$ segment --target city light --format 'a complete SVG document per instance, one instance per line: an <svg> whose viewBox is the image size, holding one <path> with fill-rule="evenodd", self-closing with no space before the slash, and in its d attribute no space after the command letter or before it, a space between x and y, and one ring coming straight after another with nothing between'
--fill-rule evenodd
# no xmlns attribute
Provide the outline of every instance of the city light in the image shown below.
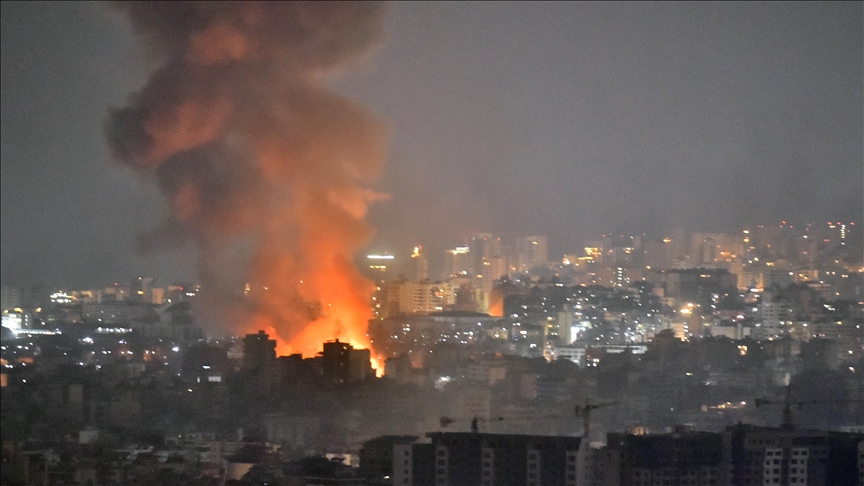
<svg viewBox="0 0 864 486"><path fill-rule="evenodd" d="M854 220L861 214L862 3L767 3L689 4L684 8L637 3L403 3L359 2L118 2L107 16L91 3L13 2L3 6L3 245L0 368L4 484L580 484L843 484L860 482L863 446L860 367L864 356L864 234Z"/></svg>

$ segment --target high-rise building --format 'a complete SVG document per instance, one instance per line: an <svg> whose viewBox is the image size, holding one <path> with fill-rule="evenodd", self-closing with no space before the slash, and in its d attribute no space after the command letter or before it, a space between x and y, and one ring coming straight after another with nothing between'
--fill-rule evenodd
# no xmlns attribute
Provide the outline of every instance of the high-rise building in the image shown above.
<svg viewBox="0 0 864 486"><path fill-rule="evenodd" d="M337 339L334 341L328 341L323 344L323 359L322 366L325 380L336 382L344 382L348 381L350 374L351 357L350 352L353 348L350 344L341 342Z"/></svg>
<svg viewBox="0 0 864 486"><path fill-rule="evenodd" d="M584 248L585 256L589 258L593 262L599 264L603 264L607 253L610 247L610 242L608 238L601 239L603 240L587 241L586 240Z"/></svg>
<svg viewBox="0 0 864 486"><path fill-rule="evenodd" d="M661 241L649 242L645 244L645 264L653 270L661 271L672 268L672 262L674 254L674 250L671 244L671 240L667 238Z"/></svg>
<svg viewBox="0 0 864 486"><path fill-rule="evenodd" d="M165 288L152 288L150 294L151 300L150 302L155 305L160 305L164 303L165 297Z"/></svg>
<svg viewBox="0 0 864 486"><path fill-rule="evenodd" d="M484 257L482 261L480 287L487 294L491 292L494 286L494 282L508 274L508 267L506 257L499 255L498 256Z"/></svg>
<svg viewBox="0 0 864 486"><path fill-rule="evenodd" d="M393 484L406 485L423 485L444 484L454 486L470 485L485 486L499 485L506 486L532 486L549 485L576 486L577 458L581 439L577 437L474 433L445 433L437 432L426 434L432 443L395 443L393 447Z"/></svg>
<svg viewBox="0 0 864 486"><path fill-rule="evenodd" d="M411 256L413 264L413 279L419 282L428 279L428 260L421 244L414 248Z"/></svg>
<svg viewBox="0 0 864 486"><path fill-rule="evenodd" d="M662 240L671 244L673 264L675 260L682 261L687 258L690 244L687 232L683 228L679 227L668 232L665 238Z"/></svg>
<svg viewBox="0 0 864 486"><path fill-rule="evenodd" d="M269 339L269 335L264 330L259 330L257 334L247 334L243 341L243 356L242 363L244 369L255 371L260 371L266 369L275 362L276 356L276 341Z"/></svg>
<svg viewBox="0 0 864 486"><path fill-rule="evenodd" d="M744 245L738 239L722 233L694 233L691 238L691 244L690 261L693 266L706 265L732 261L744 254Z"/></svg>
<svg viewBox="0 0 864 486"><path fill-rule="evenodd" d="M13 310L4 310L2 313L2 327L10 330L14 332L31 328L32 324L32 316L27 311L20 312Z"/></svg>
<svg viewBox="0 0 864 486"><path fill-rule="evenodd" d="M11 310L22 306L22 293L20 288L16 287L2 286L2 297L0 297L0 311Z"/></svg>
<svg viewBox="0 0 864 486"><path fill-rule="evenodd" d="M864 484L861 466L864 462L864 434L807 430L798 430L792 427L778 429L739 424L728 428L725 434L726 449L724 456L730 461L723 469L732 472L727 484L836 485Z"/></svg>
<svg viewBox="0 0 864 486"><path fill-rule="evenodd" d="M445 271L444 280L452 276L467 276L472 274L471 257L469 246L458 246L447 250L445 256Z"/></svg>
<svg viewBox="0 0 864 486"><path fill-rule="evenodd" d="M343 383L353 381L360 381L375 375L370 363L371 353L369 349L356 349L348 343L341 342L337 339L323 343L322 364L323 379L335 383Z"/></svg>
<svg viewBox="0 0 864 486"><path fill-rule="evenodd" d="M697 269L677 270L668 271L664 274L665 282L665 294L670 297L674 297L682 301L700 302L712 294L724 294L737 287L737 276L724 269L713 269L695 268Z"/></svg>
<svg viewBox="0 0 864 486"><path fill-rule="evenodd" d="M548 263L548 245L546 236L529 236L516 239L514 264L516 271L522 273L530 271L533 268L539 266L546 266Z"/></svg>
<svg viewBox="0 0 864 486"><path fill-rule="evenodd" d="M366 256L365 269L365 274L373 280L379 282L385 280L388 275L388 270L391 270L395 261L395 256L385 252L383 253L370 254Z"/></svg>
<svg viewBox="0 0 864 486"><path fill-rule="evenodd" d="M375 376L375 372L371 365L371 351L367 349L352 348L349 352L349 379L352 381L361 381Z"/></svg>
<svg viewBox="0 0 864 486"><path fill-rule="evenodd" d="M37 283L23 289L21 299L21 308L28 309L45 308L50 302L50 298L51 292L46 284Z"/></svg>
<svg viewBox="0 0 864 486"><path fill-rule="evenodd" d="M857 433L831 432L762 427L738 423L719 433L696 431L687 426L678 426L672 433L648 434L635 427L628 433L608 433L605 448L592 450L586 465L587 476L582 484L613 484L627 486L639 486L660 484L681 485L849 485L860 484L864 435Z"/></svg>
<svg viewBox="0 0 864 486"><path fill-rule="evenodd" d="M844 223L842 222L832 221L825 224L816 224L812 225L812 230L808 232L821 242L821 245L827 250L835 250L847 246L847 242L856 240L855 233L857 228L854 222ZM857 232L857 240L860 241L860 232Z"/></svg>
<svg viewBox="0 0 864 486"><path fill-rule="evenodd" d="M130 281L127 287L128 291L127 295L130 302L145 303L152 303L152 294L153 278L138 276Z"/></svg>
<svg viewBox="0 0 864 486"><path fill-rule="evenodd" d="M365 442L359 453L359 458L360 462L358 472L361 477L368 478L383 478L392 476L393 466L393 459L394 445L399 444L410 444L417 440L418 436L398 436L388 435L374 438ZM388 371L387 376L391 376Z"/></svg>
<svg viewBox="0 0 864 486"><path fill-rule="evenodd" d="M692 264L697 265L713 263L717 259L718 253L718 248L722 235L718 234L704 233L695 233L691 235L690 256L690 260Z"/></svg>
<svg viewBox="0 0 864 486"><path fill-rule="evenodd" d="M380 317L388 317L397 315L420 314L426 314L443 311L455 302L455 286L449 283L433 282L410 282L403 279L383 286L379 297L381 306L379 310Z"/></svg>
<svg viewBox="0 0 864 486"><path fill-rule="evenodd" d="M816 259L818 246L815 238L811 238L804 234L799 240L797 246L797 262L809 268L813 267Z"/></svg>
<svg viewBox="0 0 864 486"><path fill-rule="evenodd" d="M473 286L470 282L462 282L455 290L455 300L451 310L469 312L479 312L484 310L487 306L484 294Z"/></svg>
<svg viewBox="0 0 864 486"><path fill-rule="evenodd" d="M661 484L728 484L728 463L724 463L723 435L718 433L698 432L680 429L673 434L636 434L608 433L606 451L613 451L620 461L604 474L613 480L615 484L628 485ZM596 482L597 476L589 474L589 482Z"/></svg>
<svg viewBox="0 0 864 486"><path fill-rule="evenodd" d="M792 328L794 317L794 311L789 303L783 300L775 299L774 292L768 291L763 294L763 299L759 306L761 317L761 331L764 337L773 338L788 335Z"/></svg>
<svg viewBox="0 0 864 486"><path fill-rule="evenodd" d="M469 240L468 245L470 250L471 268L471 276L475 278L482 273L483 260L489 258L495 257L500 255L500 238L497 237L490 233L475 233Z"/></svg>

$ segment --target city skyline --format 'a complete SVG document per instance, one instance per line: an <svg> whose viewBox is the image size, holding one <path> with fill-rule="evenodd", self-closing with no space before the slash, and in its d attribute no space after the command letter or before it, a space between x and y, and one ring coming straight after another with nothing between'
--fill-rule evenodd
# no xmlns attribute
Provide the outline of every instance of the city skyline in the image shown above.
<svg viewBox="0 0 864 486"><path fill-rule="evenodd" d="M514 247L527 236L505 238L496 233L485 233L476 232L460 237L455 237L433 249L423 245L400 248L396 248L379 243L356 255L355 263L362 271L366 271L366 277L374 280L376 275L381 275L388 279L405 278L412 281L428 280L432 282L445 281L454 274L446 270L453 265L452 252L470 252L472 235L488 235L498 241L496 247L502 249L491 254L475 251L472 257L481 262L483 258L500 254L512 266L508 273L527 273L525 266L518 272L518 252ZM722 232L710 229L701 232L689 231L679 227L669 231L649 230L645 232L601 233L565 244L554 241L550 242L555 251L548 250L546 262L551 269L563 264L563 268L576 262L569 262L567 258L590 251L590 246L604 240L610 243L616 240L639 237L644 251L644 245L671 241L669 237L677 234L683 237L684 250L682 263L688 268L697 268L700 264L699 256L690 256L692 237L699 235L720 235L724 238L739 239L747 236L754 229L772 227L796 231L790 235L798 237L813 231L822 231L833 226L848 234L850 248L858 248L864 243L861 239L862 231L856 221L816 222L795 225L783 220L772 224L756 224L739 228L729 232ZM162 286L201 286L193 271L184 275L159 274L156 268L142 268L142 272L126 274L118 273L105 280L86 283L62 282L48 282L35 276L29 281L4 284L8 288L25 288L34 285L57 291L83 290L122 285L145 276ZM418 279L415 258L423 253L423 277ZM370 274L367 267L374 268ZM545 234L536 237L546 238ZM559 247L568 250L558 251Z"/></svg>
<svg viewBox="0 0 864 486"><path fill-rule="evenodd" d="M3 2L0 96L0 394L1 484L145 485L594 486L811 484L864 485L864 2L637 3L249 1Z"/></svg>

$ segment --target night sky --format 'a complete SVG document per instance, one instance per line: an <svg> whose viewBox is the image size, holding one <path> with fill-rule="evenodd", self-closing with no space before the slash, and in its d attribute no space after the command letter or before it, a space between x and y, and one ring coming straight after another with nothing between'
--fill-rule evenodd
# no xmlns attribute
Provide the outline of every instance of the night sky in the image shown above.
<svg viewBox="0 0 864 486"><path fill-rule="evenodd" d="M436 252L472 232L486 231L508 236L547 234L553 258L606 231L657 232L680 225L693 230L726 230L760 222L861 220L864 204L862 3L738 3L514 4L403 3L393 5L388 20L388 41L372 58L330 82L338 90L369 105L390 127L390 157L378 188L392 197L374 206L369 217L379 233L369 247L400 253L419 243ZM133 242L143 229L159 221L165 205L154 185L110 161L104 130L109 107L124 106L129 94L144 84L151 65L123 19L99 4L2 2L2 232L2 285L42 282L57 286L100 286L139 274L156 276L158 284L194 279L194 251L191 247L153 255L136 255Z"/></svg>

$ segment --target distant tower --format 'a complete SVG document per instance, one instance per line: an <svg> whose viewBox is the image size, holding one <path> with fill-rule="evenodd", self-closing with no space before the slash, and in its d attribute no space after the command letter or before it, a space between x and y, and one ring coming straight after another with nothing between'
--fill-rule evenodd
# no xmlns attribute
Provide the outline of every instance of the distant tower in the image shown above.
<svg viewBox="0 0 864 486"><path fill-rule="evenodd" d="M445 280L454 275L465 276L471 275L470 248L466 246L460 246L446 251L445 270L446 274L444 277Z"/></svg>
<svg viewBox="0 0 864 486"><path fill-rule="evenodd" d="M153 278L147 277L147 278L139 276L129 282L128 287L128 300L132 302L143 303L152 303L152 294Z"/></svg>
<svg viewBox="0 0 864 486"><path fill-rule="evenodd" d="M586 241L584 249L586 257L590 257L592 262L599 264L605 263L607 253L610 247L610 243L609 238L605 238L598 240Z"/></svg>
<svg viewBox="0 0 864 486"><path fill-rule="evenodd" d="M243 358L242 363L244 369L255 371L263 370L270 366L276 359L276 341L269 339L269 335L264 330L259 330L257 334L247 334L243 341Z"/></svg>
<svg viewBox="0 0 864 486"><path fill-rule="evenodd" d="M362 381L370 377L374 377L375 373L371 365L371 351L368 349L352 349L349 350L349 376L351 381Z"/></svg>
<svg viewBox="0 0 864 486"><path fill-rule="evenodd" d="M27 309L43 308L47 307L50 302L50 297L51 292L45 283L37 283L24 289L23 290L21 298L21 307Z"/></svg>
<svg viewBox="0 0 864 486"><path fill-rule="evenodd" d="M503 256L497 255L499 256L484 257L482 261L482 270L481 272L482 278L480 282L480 288L488 294L494 286L494 282L507 274L508 267L506 258Z"/></svg>
<svg viewBox="0 0 864 486"><path fill-rule="evenodd" d="M688 233L683 228L679 227L670 231L668 237L663 240L668 239L672 246L671 247L672 252L671 257L673 264L675 260L683 260L687 258L689 248L687 244L688 238Z"/></svg>
<svg viewBox="0 0 864 486"><path fill-rule="evenodd" d="M476 312L479 310L478 306L476 289L469 283L464 283L460 285L455 297L455 302L451 309L458 311Z"/></svg>
<svg viewBox="0 0 864 486"><path fill-rule="evenodd" d="M413 264L414 280L419 282L428 279L428 260L421 244L415 247L411 256Z"/></svg>
<svg viewBox="0 0 864 486"><path fill-rule="evenodd" d="M331 341L323 343L323 373L325 380L336 382L345 382L350 379L351 353L353 348L350 344L341 342L337 338L335 341Z"/></svg>
<svg viewBox="0 0 864 486"><path fill-rule="evenodd" d="M672 263L674 254L674 250L672 246L672 240L667 237L660 241L650 241L645 244L645 263L653 270L658 271L672 268Z"/></svg>
<svg viewBox="0 0 864 486"><path fill-rule="evenodd" d="M379 283L385 281L388 274L388 268L392 271L395 261L395 256L385 252L378 254L371 254L367 255L366 260L365 267L368 267L365 271L366 276Z"/></svg>
<svg viewBox="0 0 864 486"><path fill-rule="evenodd" d="M0 311L7 310L11 310L18 307L21 307L22 303L22 293L20 288L3 286L2 289L2 297L0 297Z"/></svg>
<svg viewBox="0 0 864 486"><path fill-rule="evenodd" d="M516 270L519 272L526 272L537 266L546 266L548 263L548 246L546 236L528 236L526 237L518 238L516 244Z"/></svg>
<svg viewBox="0 0 864 486"><path fill-rule="evenodd" d="M489 233L477 233L472 235L469 241L470 256L471 268L470 274L473 278L478 275L482 274L483 260L500 255L500 239Z"/></svg>

